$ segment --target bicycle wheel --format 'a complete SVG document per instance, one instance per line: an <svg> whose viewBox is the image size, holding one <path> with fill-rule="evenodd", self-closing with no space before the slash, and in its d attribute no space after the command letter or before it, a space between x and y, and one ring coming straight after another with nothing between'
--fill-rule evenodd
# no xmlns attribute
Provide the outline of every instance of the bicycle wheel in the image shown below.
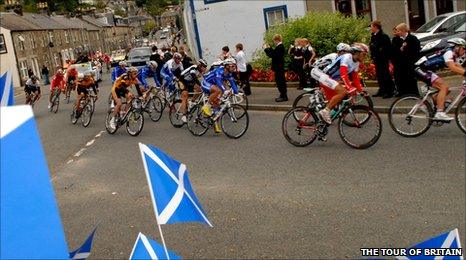
<svg viewBox="0 0 466 260"><path fill-rule="evenodd" d="M353 148L358 149L366 149L374 145L379 139L382 133L382 123L378 114L371 108L367 106L357 105L347 108L342 114L339 120L338 127L340 136L344 143ZM350 124L346 124L345 122L351 122Z"/></svg>
<svg viewBox="0 0 466 260"><path fill-rule="evenodd" d="M430 127L432 123L433 110L429 102L422 102L421 98L417 96L404 96L394 101L390 108L388 116L389 123L392 129L398 134L405 137L416 137L425 133Z"/></svg>
<svg viewBox="0 0 466 260"><path fill-rule="evenodd" d="M315 112L306 107L296 107L287 112L284 117L282 123L282 131L285 138L288 142L295 146L299 147L303 147L309 145L314 142L317 137L316 133L318 125L318 118Z"/></svg>
<svg viewBox="0 0 466 260"><path fill-rule="evenodd" d="M79 116L77 116L77 111L75 106L74 105L72 112L70 116L71 122L72 124L76 124L78 120Z"/></svg>
<svg viewBox="0 0 466 260"><path fill-rule="evenodd" d="M163 112L163 106L162 102L160 98L156 96L153 96L148 102L146 105L145 111L147 112L150 118L153 122L156 122L160 120L162 116Z"/></svg>
<svg viewBox="0 0 466 260"><path fill-rule="evenodd" d="M65 99L67 104L71 103L70 102L71 88L72 87L68 87L65 94Z"/></svg>
<svg viewBox="0 0 466 260"><path fill-rule="evenodd" d="M292 108L301 107L308 107L310 103L309 96L314 95L308 92L303 92L297 97L296 98L293 103ZM296 119L298 119L297 117Z"/></svg>
<svg viewBox="0 0 466 260"><path fill-rule="evenodd" d="M52 101L52 105L51 110L52 112L57 113L59 106L59 91L58 94L55 95Z"/></svg>
<svg viewBox="0 0 466 260"><path fill-rule="evenodd" d="M92 118L93 112L93 111L91 103L87 103L85 107L83 109L81 117L82 123L83 126L85 127L89 126L90 123Z"/></svg>
<svg viewBox="0 0 466 260"><path fill-rule="evenodd" d="M136 136L139 135L143 128L144 122L144 117L142 113L131 110L127 116L126 129L128 133L132 136Z"/></svg>
<svg viewBox="0 0 466 260"><path fill-rule="evenodd" d="M455 119L458 126L462 132L466 134L466 98L463 98L459 103L456 109L455 115Z"/></svg>
<svg viewBox="0 0 466 260"><path fill-rule="evenodd" d="M222 115L220 119L221 126L223 131L227 137L234 139L238 139L245 134L248 128L249 124L249 117L247 111L243 106L236 104L232 104L231 107L226 110Z"/></svg>
<svg viewBox="0 0 466 260"><path fill-rule="evenodd" d="M113 129L110 125L110 120L112 119L113 115L113 108L112 108L108 110L105 122L106 131L110 134L114 134L118 129L118 125L114 128Z"/></svg>
<svg viewBox="0 0 466 260"><path fill-rule="evenodd" d="M199 105L194 106L188 115L187 122L188 120L187 125L188 129L192 134L196 136L200 136L204 135L207 131L209 127L208 118L204 117L204 116L201 110L201 106Z"/></svg>
<svg viewBox="0 0 466 260"><path fill-rule="evenodd" d="M183 126L184 124L184 123L181 119L183 115L180 110L181 108L181 100L176 100L170 107L169 114L169 118L171 123L175 128L179 128Z"/></svg>
<svg viewBox="0 0 466 260"><path fill-rule="evenodd" d="M249 108L249 104L247 96L245 95L243 90L241 88L239 91L239 95L241 95L242 96L233 95L231 96L232 102L233 104L237 104L242 105L247 111Z"/></svg>

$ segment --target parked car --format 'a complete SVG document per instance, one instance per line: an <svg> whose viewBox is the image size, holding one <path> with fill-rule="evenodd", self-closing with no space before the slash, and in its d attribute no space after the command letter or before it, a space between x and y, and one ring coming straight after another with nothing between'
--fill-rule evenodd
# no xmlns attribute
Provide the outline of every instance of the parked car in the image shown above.
<svg viewBox="0 0 466 260"><path fill-rule="evenodd" d="M436 52L444 49L448 47L447 40L454 38L465 38L466 34L466 25L465 21L459 21L458 23L447 29L447 31L435 34L431 36L425 37L421 42L421 54L424 56L428 56ZM464 65L462 66L466 65L464 62L464 56L461 63Z"/></svg>
<svg viewBox="0 0 466 260"><path fill-rule="evenodd" d="M150 59L150 57L152 53L152 51L150 47L140 47L138 48L134 48L130 50L127 56L127 66L131 66L139 68L145 66Z"/></svg>
<svg viewBox="0 0 466 260"><path fill-rule="evenodd" d="M119 50L115 51L112 51L111 59L111 63L112 67L118 66L118 64L120 61L124 61L126 58L126 54L125 50Z"/></svg>
<svg viewBox="0 0 466 260"><path fill-rule="evenodd" d="M73 67L77 69L78 73L78 77L82 77L84 74L85 73L89 71L93 73L94 80L98 82L102 80L100 71L98 71L97 67L94 67L92 63L93 62L85 62L87 63L72 64L71 67Z"/></svg>
<svg viewBox="0 0 466 260"><path fill-rule="evenodd" d="M453 12L440 15L434 18L428 22L423 25L413 33L418 39L422 41L426 37L439 33L444 32L453 25L461 21L466 21L466 11L460 11L456 12Z"/></svg>

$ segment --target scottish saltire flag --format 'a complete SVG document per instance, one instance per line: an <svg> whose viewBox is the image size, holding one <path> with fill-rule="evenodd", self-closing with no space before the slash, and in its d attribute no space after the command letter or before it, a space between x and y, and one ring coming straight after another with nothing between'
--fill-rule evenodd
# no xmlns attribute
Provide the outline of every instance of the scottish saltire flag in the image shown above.
<svg viewBox="0 0 466 260"><path fill-rule="evenodd" d="M412 256L400 258L399 259L433 259L442 259L447 260L460 259L464 258L461 256L447 255L450 254L456 254L458 250L456 250L461 248L460 240L458 232L458 228L429 239L425 241L410 247L408 250L413 248L422 249L422 254L417 256ZM433 248L436 253L441 253L445 256L425 255L427 254L431 254ZM447 251L441 252L441 250L435 250L437 249L452 249ZM462 250L463 255L465 250Z"/></svg>
<svg viewBox="0 0 466 260"><path fill-rule="evenodd" d="M157 220L159 224L170 224L182 222L201 222L213 227L208 219L192 188L188 177L188 173L185 165L173 159L157 148L152 146L139 143L142 158Z"/></svg>
<svg viewBox="0 0 466 260"><path fill-rule="evenodd" d="M91 233L85 241L82 246L73 251L69 253L69 258L72 259L85 259L90 255L92 248L93 240L95 232L97 228L97 226Z"/></svg>
<svg viewBox="0 0 466 260"><path fill-rule="evenodd" d="M181 258L172 251L168 250L168 258L164 249L162 245L159 244L155 241L146 237L144 234L140 233L139 234L134 245L129 259L181 259Z"/></svg>
<svg viewBox="0 0 466 260"><path fill-rule="evenodd" d="M66 259L69 255L62 225L45 158L40 141L31 106L8 106L0 108L0 155L0 220L1 233L0 238L0 259Z"/></svg>
<svg viewBox="0 0 466 260"><path fill-rule="evenodd" d="M14 104L14 94L13 89L12 76L10 72L5 72L0 78L0 106L10 106Z"/></svg>

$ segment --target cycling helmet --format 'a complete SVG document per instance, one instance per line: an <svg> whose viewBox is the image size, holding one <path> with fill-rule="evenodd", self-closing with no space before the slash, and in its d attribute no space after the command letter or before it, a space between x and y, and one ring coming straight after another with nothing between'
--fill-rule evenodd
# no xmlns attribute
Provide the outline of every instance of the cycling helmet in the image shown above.
<svg viewBox="0 0 466 260"><path fill-rule="evenodd" d="M366 52L366 54L369 50L368 46L366 44L360 43L356 43L351 47L351 51L354 52Z"/></svg>
<svg viewBox="0 0 466 260"><path fill-rule="evenodd" d="M56 73L56 75L63 75L64 73L64 71L60 68L59 68Z"/></svg>
<svg viewBox="0 0 466 260"><path fill-rule="evenodd" d="M350 52L351 50L351 46L349 44L343 43L339 43L336 48L337 52L343 51Z"/></svg>
<svg viewBox="0 0 466 260"><path fill-rule="evenodd" d="M30 78L31 80L36 81L38 80L38 77L34 75L33 74Z"/></svg>
<svg viewBox="0 0 466 260"><path fill-rule="evenodd" d="M234 65L236 64L236 60L232 58L228 58L223 61L223 65Z"/></svg>
<svg viewBox="0 0 466 260"><path fill-rule="evenodd" d="M464 39L460 38L454 38L450 39L446 42L453 45L466 46L466 41Z"/></svg>
<svg viewBox="0 0 466 260"><path fill-rule="evenodd" d="M129 69L128 67L127 73L137 72L135 73L139 72L138 71L136 67L130 67Z"/></svg>
<svg viewBox="0 0 466 260"><path fill-rule="evenodd" d="M119 64L119 66L127 66L127 65L125 61L121 61L117 64Z"/></svg>
<svg viewBox="0 0 466 260"><path fill-rule="evenodd" d="M93 76L93 72L91 71L87 71L85 72L84 73L84 77L88 77Z"/></svg>
<svg viewBox="0 0 466 260"><path fill-rule="evenodd" d="M152 68L157 68L158 65L157 62L153 61L149 61L148 64L148 65L154 67Z"/></svg>
<svg viewBox="0 0 466 260"><path fill-rule="evenodd" d="M179 53L177 52L173 54L173 59L177 59L181 60L182 59L182 55Z"/></svg>
<svg viewBox="0 0 466 260"><path fill-rule="evenodd" d="M206 67L207 67L207 63L202 59L201 59L199 60L198 61L199 65Z"/></svg>

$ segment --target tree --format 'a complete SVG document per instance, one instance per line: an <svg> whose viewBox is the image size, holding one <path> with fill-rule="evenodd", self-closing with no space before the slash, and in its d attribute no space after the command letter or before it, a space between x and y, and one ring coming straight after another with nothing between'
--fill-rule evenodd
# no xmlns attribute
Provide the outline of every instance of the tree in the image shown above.
<svg viewBox="0 0 466 260"><path fill-rule="evenodd" d="M143 31L145 35L149 35L155 28L156 26L154 21L151 20L147 22L144 26Z"/></svg>

